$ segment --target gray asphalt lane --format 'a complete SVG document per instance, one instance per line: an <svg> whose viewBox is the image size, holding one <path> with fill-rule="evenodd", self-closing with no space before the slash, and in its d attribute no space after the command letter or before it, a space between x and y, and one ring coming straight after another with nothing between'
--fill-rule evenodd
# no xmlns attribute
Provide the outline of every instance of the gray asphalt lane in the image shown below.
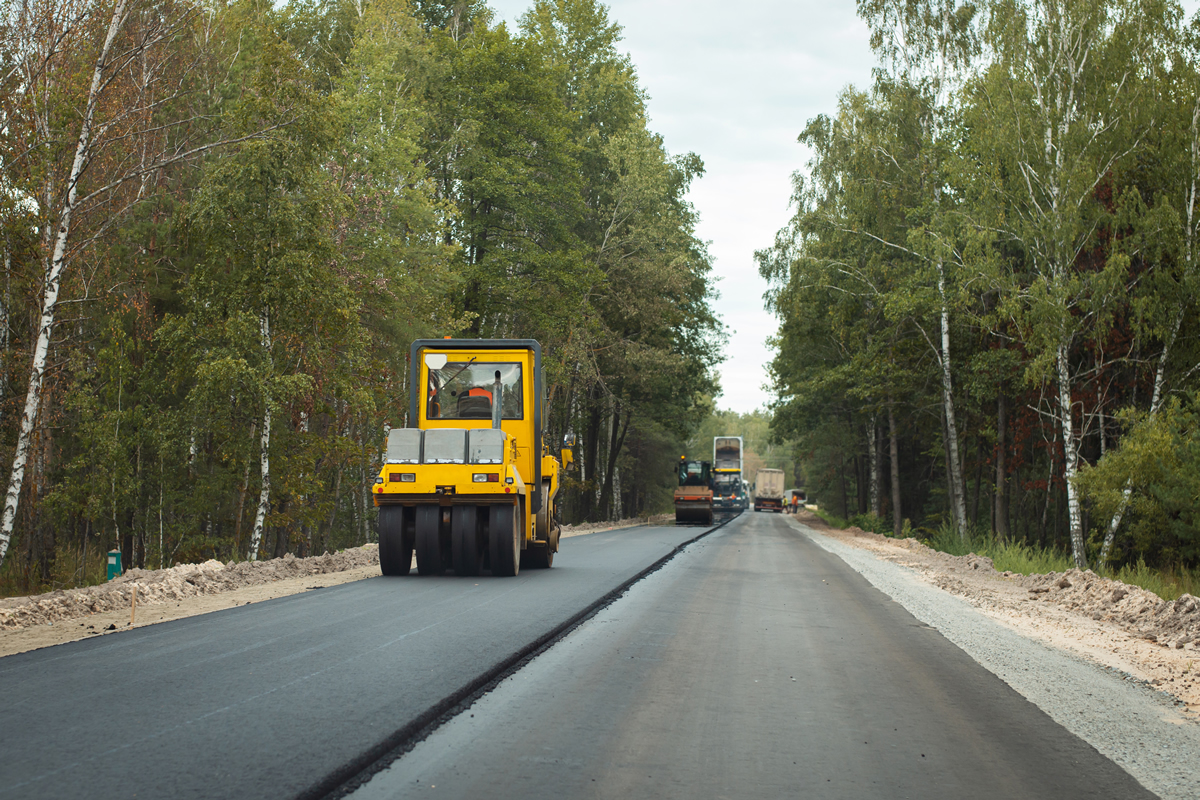
<svg viewBox="0 0 1200 800"><path fill-rule="evenodd" d="M438 577L376 578L0 659L0 797L41 798L292 798L305 791L648 566L703 529L663 527L601 533L565 539L553 570L524 571L514 579Z"/></svg>
<svg viewBox="0 0 1200 800"><path fill-rule="evenodd" d="M433 794L454 798L669 798L718 797L887 798L1143 798L1154 797L1121 769L1054 721L831 555L806 540L775 515L747 514L696 544L511 677L356 793L355 800L387 800Z"/></svg>

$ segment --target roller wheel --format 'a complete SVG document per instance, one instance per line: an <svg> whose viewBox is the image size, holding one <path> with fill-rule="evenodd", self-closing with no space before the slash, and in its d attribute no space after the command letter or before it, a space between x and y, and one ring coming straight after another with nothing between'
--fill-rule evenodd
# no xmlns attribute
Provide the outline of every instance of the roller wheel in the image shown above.
<svg viewBox="0 0 1200 800"><path fill-rule="evenodd" d="M439 534L441 511L440 507L431 505L421 505L416 507L416 531L415 540L418 572L422 575L440 575L444 573L447 565L443 557L443 552Z"/></svg>
<svg viewBox="0 0 1200 800"><path fill-rule="evenodd" d="M521 569L546 569L552 566L554 558L554 554L547 545L532 544L528 549L521 551L520 560Z"/></svg>
<svg viewBox="0 0 1200 800"><path fill-rule="evenodd" d="M519 528L517 524L517 506L513 504L495 504L490 507L489 534L489 553L492 575L500 577L510 577L518 574L521 560L520 552Z"/></svg>
<svg viewBox="0 0 1200 800"><path fill-rule="evenodd" d="M386 576L401 576L409 574L411 565L413 548L411 538L405 536L404 525L404 508L398 506L386 507L379 508L379 555L382 574Z"/></svg>
<svg viewBox="0 0 1200 800"><path fill-rule="evenodd" d="M479 540L477 508L473 506L456 506L452 508L451 525L452 562L455 573L461 576L474 576L479 574L482 568L484 552Z"/></svg>
<svg viewBox="0 0 1200 800"><path fill-rule="evenodd" d="M556 509L549 499L549 483L543 483L542 506L536 517L537 536L540 541L535 541L525 550L521 551L521 569L546 569L552 567L555 554L558 548L560 530L555 513Z"/></svg>
<svg viewBox="0 0 1200 800"><path fill-rule="evenodd" d="M535 530L534 535L535 539L548 540L554 521L553 512L550 494L550 481L543 481L540 492L540 508L535 517Z"/></svg>

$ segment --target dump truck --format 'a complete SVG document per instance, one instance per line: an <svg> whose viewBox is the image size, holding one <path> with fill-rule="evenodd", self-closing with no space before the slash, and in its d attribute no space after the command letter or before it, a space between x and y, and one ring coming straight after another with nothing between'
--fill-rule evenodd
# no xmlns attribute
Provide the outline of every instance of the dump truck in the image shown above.
<svg viewBox="0 0 1200 800"><path fill-rule="evenodd" d="M440 575L452 568L457 575L474 576L487 569L494 576L516 576L521 568L550 568L558 549L560 528L556 511L561 465L571 463L573 439L565 438L559 463L543 442L546 411L541 346L529 339L444 339L415 340L410 351L409 427L389 430L384 461L372 491L378 514L380 566L384 575L408 575L414 551L419 575Z"/></svg>
<svg viewBox="0 0 1200 800"><path fill-rule="evenodd" d="M746 498L742 480L743 438L736 436L714 436L714 456L713 461L714 483L714 508L719 511L742 511L747 507Z"/></svg>
<svg viewBox="0 0 1200 800"><path fill-rule="evenodd" d="M710 525L713 520L713 491L711 465L707 461L688 460L686 456L681 456L678 466L678 486L674 494L674 500L677 523Z"/></svg>
<svg viewBox="0 0 1200 800"><path fill-rule="evenodd" d="M782 513L783 509L784 486L785 476L783 470L764 468L757 471L755 476L754 491L754 508L756 512L766 510Z"/></svg>

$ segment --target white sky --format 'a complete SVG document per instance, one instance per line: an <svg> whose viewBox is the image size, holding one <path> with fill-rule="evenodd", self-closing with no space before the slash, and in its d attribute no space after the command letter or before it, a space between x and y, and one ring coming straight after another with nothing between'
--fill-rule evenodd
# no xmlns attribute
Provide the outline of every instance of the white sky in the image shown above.
<svg viewBox="0 0 1200 800"><path fill-rule="evenodd" d="M694 184L689 197L700 213L699 238L709 242L721 296L715 307L730 331L725 361L719 368L723 392L719 407L747 413L768 403L765 366L773 356L764 341L778 328L775 318L763 309L764 281L759 277L752 253L773 243L775 232L789 220L790 175L808 158L796 138L811 117L834 110L838 92L847 84L868 85L873 61L867 42L867 32L850 1L774 0L611 0L609 16L624 28L623 47L630 55L649 99L650 128L663 135L670 153L697 152L705 162L706 175ZM530 0L490 0L489 4L515 31L515 22L531 4Z"/></svg>
<svg viewBox="0 0 1200 800"><path fill-rule="evenodd" d="M837 94L848 84L868 87L874 62L865 25L857 18L853 0L741 0L610 0L609 17L624 28L624 48L630 55L649 99L650 128L663 135L670 153L697 152L706 163L706 175L694 184L690 196L700 215L699 237L710 242L721 297L715 306L730 331L727 359L719 368L723 392L717 406L745 413L769 403L765 367L773 355L764 341L777 330L777 320L763 309L764 281L759 277L752 253L773 244L775 234L790 218L791 174L804 165L808 153L796 140L810 118L835 111ZM532 0L489 0L490 6L513 28ZM1195 13L1200 0L1183 2L1188 17Z"/></svg>

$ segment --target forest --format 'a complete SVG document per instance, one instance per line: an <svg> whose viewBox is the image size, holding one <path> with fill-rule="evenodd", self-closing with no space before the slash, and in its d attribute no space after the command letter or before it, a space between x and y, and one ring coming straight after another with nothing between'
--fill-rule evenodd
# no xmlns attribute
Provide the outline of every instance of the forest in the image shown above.
<svg viewBox="0 0 1200 800"><path fill-rule="evenodd" d="M772 283L768 303L781 319L771 377L777 397L772 431L779 440L795 439L811 496L832 513L892 535L946 535L1060 549L1080 568L1111 569L1140 562L1168 570L1200 564L1200 320L1196 316L1200 222L1200 25L1169 0L858 0L877 60L870 87L842 90L836 108L811 120L799 137L812 157L794 177L793 216L774 243L757 254L761 274Z"/></svg>
<svg viewBox="0 0 1200 800"><path fill-rule="evenodd" d="M478 0L231 0L11 0L0 23L0 220L4 269L0 303L0 473L7 481L0 530L0 591L17 594L102 581L104 552L119 548L126 566L152 568L213 558L224 561L315 554L373 540L375 519L370 493L388 427L407 424L406 357L413 338L447 336L537 338L546 356L550 445L572 432L582 441L566 492L565 521L626 517L669 506L672 461L712 408L724 332L715 311L711 261L686 194L705 167L696 154L671 154L647 123L645 92L620 44L621 29L596 0L536 0L513 31Z"/></svg>

